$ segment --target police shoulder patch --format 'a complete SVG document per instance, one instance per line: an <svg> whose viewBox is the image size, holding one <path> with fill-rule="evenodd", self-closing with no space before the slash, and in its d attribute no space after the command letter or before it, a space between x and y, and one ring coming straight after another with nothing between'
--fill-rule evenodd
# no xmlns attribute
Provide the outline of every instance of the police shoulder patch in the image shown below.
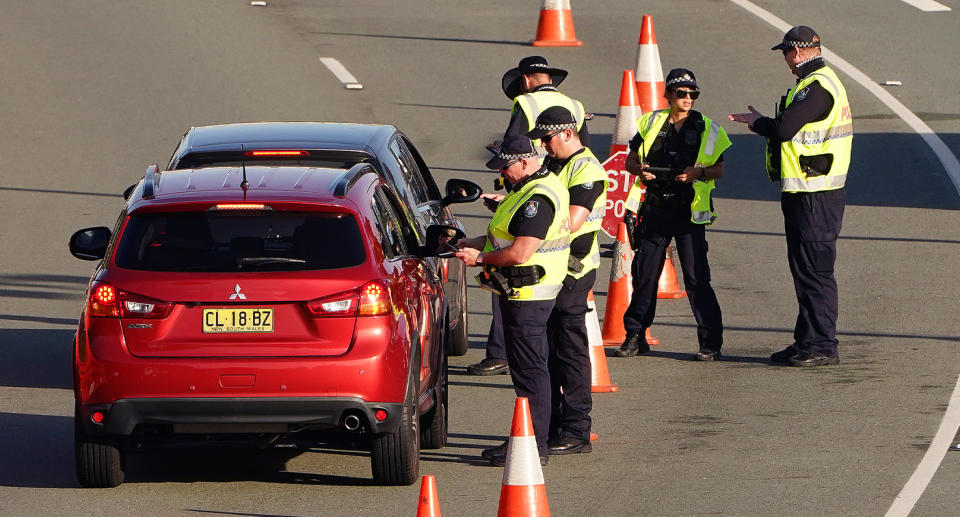
<svg viewBox="0 0 960 517"><path fill-rule="evenodd" d="M580 187L585 190L590 190L594 188L594 184L592 182L588 182L588 183L581 184Z"/></svg>
<svg viewBox="0 0 960 517"><path fill-rule="evenodd" d="M809 91L809 89L808 88L804 88L800 90L795 94L795 101L803 101L807 95Z"/></svg>
<svg viewBox="0 0 960 517"><path fill-rule="evenodd" d="M538 205L539 205L538 201L531 200L526 203L524 210L524 214L527 218L531 218L535 217L538 211Z"/></svg>

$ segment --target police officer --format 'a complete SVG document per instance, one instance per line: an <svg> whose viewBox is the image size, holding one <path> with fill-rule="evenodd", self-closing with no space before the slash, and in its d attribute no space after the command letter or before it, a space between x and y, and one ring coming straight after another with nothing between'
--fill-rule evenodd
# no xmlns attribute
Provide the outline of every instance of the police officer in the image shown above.
<svg viewBox="0 0 960 517"><path fill-rule="evenodd" d="M644 333L655 317L658 282L664 263L667 245L674 239L691 308L696 321L699 350L693 359L712 362L720 357L723 329L721 312L711 281L704 228L715 219L711 195L715 180L723 175L723 153L731 144L724 130L692 107L700 92L695 76L689 69L677 68L670 71L665 81L666 93L670 108L644 114L637 122L638 132L631 141L626 166L627 170L639 176L628 195L625 218L636 254L633 261L633 295L624 316L626 339L616 354L623 358L650 351ZM646 186L646 196L641 204L642 185ZM663 168L655 173L647 167Z"/></svg>
<svg viewBox="0 0 960 517"><path fill-rule="evenodd" d="M780 50L792 73L798 77L796 83L781 99L774 117L765 117L750 105L748 113L730 114L730 120L748 124L749 129L767 139L766 167L771 181L779 181L789 263L799 307L794 333L794 343L770 357L771 363L798 366L819 366L839 363L836 323L838 311L838 291L834 273L837 240L841 227L845 204L845 182L850 161L853 136L852 117L846 91L836 73L823 62L820 36L809 26L797 26L790 29L772 50Z"/></svg>
<svg viewBox="0 0 960 517"><path fill-rule="evenodd" d="M585 120L585 112L583 104L560 92L557 87L569 75L566 70L550 66L543 56L529 56L520 60L518 66L510 69L502 76L501 85L503 92L513 103L510 120L503 136L524 136L533 129L538 116L545 110L553 106L561 106L573 113L577 123L576 128L583 145L589 145L589 134ZM492 375L509 373L505 351L497 297L493 295L493 317L490 331L488 335L485 358L481 362L467 366L467 373L474 375ZM495 210L497 195L484 195L484 202L491 210ZM489 148L496 149L501 142L494 142ZM535 139L534 144L538 149L541 143Z"/></svg>
<svg viewBox="0 0 960 517"><path fill-rule="evenodd" d="M548 457L547 439L550 415L550 380L548 370L547 322L566 275L569 255L569 196L560 179L540 165L532 142L526 137L511 136L504 139L497 155L485 164L488 168L500 170L512 185L509 192L501 201L488 227L486 236L460 241L457 256L468 266L483 266L483 271L478 277L482 287L498 292L508 364L516 395L528 397L541 464L546 464ZM500 446L484 450L482 455L495 465L505 464L507 441Z"/></svg>
<svg viewBox="0 0 960 517"><path fill-rule="evenodd" d="M564 107L554 106L543 111L537 119L535 128L527 135L532 139L540 139L547 152L554 170L568 190L570 201L570 255L566 277L548 322L549 359L548 363L552 388L549 454L554 455L592 452L590 439L592 399L591 388L591 367L585 318L588 293L594 285L600 260L597 238L606 206L606 172L589 148L583 146L576 131L577 123L572 113Z"/></svg>

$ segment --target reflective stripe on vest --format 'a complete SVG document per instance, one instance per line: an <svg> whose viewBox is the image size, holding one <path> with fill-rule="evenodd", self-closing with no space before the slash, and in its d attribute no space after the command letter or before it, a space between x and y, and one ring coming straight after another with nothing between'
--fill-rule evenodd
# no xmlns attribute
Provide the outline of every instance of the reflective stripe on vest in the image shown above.
<svg viewBox="0 0 960 517"><path fill-rule="evenodd" d="M598 268L600 263L599 247L596 236L602 227L602 221L606 208L606 171L589 148L585 147L557 173L562 182L566 184L568 189L574 186L594 183L603 180L603 190L594 203L584 222L578 230L570 235L571 242L582 235L592 234L592 239L589 251L581 260L583 267L579 273L568 271L569 275L580 279L594 269Z"/></svg>
<svg viewBox="0 0 960 517"><path fill-rule="evenodd" d="M796 94L814 82L818 82L833 97L833 108L824 120L807 123L789 140L780 143L780 176L781 190L785 192L813 192L839 189L845 185L851 156L853 135L853 123L848 99L845 89L833 70L826 66L813 72L801 80L788 92L784 108L788 107L794 101ZM830 170L824 174L810 175L800 166L800 157L809 156L831 155Z"/></svg>

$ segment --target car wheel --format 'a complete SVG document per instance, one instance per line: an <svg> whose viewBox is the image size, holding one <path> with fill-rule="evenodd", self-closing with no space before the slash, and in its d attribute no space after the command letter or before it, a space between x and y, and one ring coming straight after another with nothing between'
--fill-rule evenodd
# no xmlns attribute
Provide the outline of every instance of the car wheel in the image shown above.
<svg viewBox="0 0 960 517"><path fill-rule="evenodd" d="M435 387L435 405L423 418L421 422L421 447L427 449L438 449L445 446L448 438L448 374L447 353L440 351L443 355L440 368Z"/></svg>
<svg viewBox="0 0 960 517"><path fill-rule="evenodd" d="M378 433L373 436L371 450L371 462L373 477L376 482L385 485L410 485L419 479L419 453L420 447L419 418L417 406L417 391L416 378L412 377L405 402L401 411L399 427L396 432L388 433Z"/></svg>
<svg viewBox="0 0 960 517"><path fill-rule="evenodd" d="M119 486L123 482L124 476L122 465L122 454L118 446L118 441L112 438L87 435L79 422L75 418L75 452L76 474L79 483L85 487L103 488Z"/></svg>
<svg viewBox="0 0 960 517"><path fill-rule="evenodd" d="M452 356L462 356L467 353L469 345L467 321L467 311L465 298L463 296L461 305L460 314L455 327L449 330L450 337L447 348L448 354Z"/></svg>

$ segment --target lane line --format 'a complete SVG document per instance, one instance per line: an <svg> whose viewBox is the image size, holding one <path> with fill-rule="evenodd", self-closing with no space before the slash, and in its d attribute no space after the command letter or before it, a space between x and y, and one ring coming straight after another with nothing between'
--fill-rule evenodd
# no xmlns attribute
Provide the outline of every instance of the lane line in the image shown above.
<svg viewBox="0 0 960 517"><path fill-rule="evenodd" d="M900 0L903 2L925 12L936 12L951 11L951 8L933 0Z"/></svg>
<svg viewBox="0 0 960 517"><path fill-rule="evenodd" d="M904 105L861 71L851 64L824 46L820 48L824 57L836 68L844 72L876 97L897 115L926 142L937 157L960 196L960 162L938 135L925 123ZM784 33L793 26L778 17L747 0L729 0L733 3L743 8Z"/></svg>
<svg viewBox="0 0 960 517"><path fill-rule="evenodd" d="M920 463L892 504L884 517L907 517L934 476L944 458L953 438L960 429L960 375L957 382L938 430ZM923 139L936 155L960 196L960 162L937 134L911 111L862 72L851 64L823 46L822 51L825 58L869 91L895 113ZM783 32L787 31L794 26L747 0L729 0Z"/></svg>
<svg viewBox="0 0 960 517"><path fill-rule="evenodd" d="M339 81L344 84L345 89L362 89L363 85L352 75L340 61L335 58L329 57L319 57L320 62L324 64L330 72L332 72Z"/></svg>

